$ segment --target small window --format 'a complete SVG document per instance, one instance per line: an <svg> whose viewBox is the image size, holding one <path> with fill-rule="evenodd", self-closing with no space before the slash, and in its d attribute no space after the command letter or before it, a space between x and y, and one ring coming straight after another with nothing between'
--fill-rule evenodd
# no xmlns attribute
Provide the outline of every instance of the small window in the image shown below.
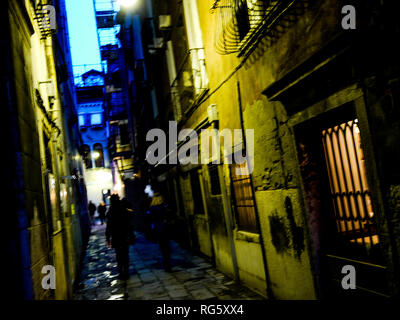
<svg viewBox="0 0 400 320"><path fill-rule="evenodd" d="M91 125L101 125L102 123L102 114L92 114L91 117Z"/></svg>
<svg viewBox="0 0 400 320"><path fill-rule="evenodd" d="M85 126L86 122L85 124L85 116L83 115L79 115L79 119L78 117L79 121L79 126Z"/></svg>
<svg viewBox="0 0 400 320"><path fill-rule="evenodd" d="M196 170L190 172L190 178L192 193L194 205L194 213L197 214L203 214L205 213L203 203L200 181L199 176L199 172Z"/></svg>
<svg viewBox="0 0 400 320"><path fill-rule="evenodd" d="M256 221L256 213L253 190L251 184L251 177L248 170L247 161L242 164L233 164L230 166L231 172L232 189L232 193L234 198L236 213L237 223L239 230L247 231L249 232L258 233ZM237 171L240 171L241 175L237 175Z"/></svg>
<svg viewBox="0 0 400 320"><path fill-rule="evenodd" d="M119 124L119 128L120 144L123 145L128 145L129 143L129 133L127 124L121 124L120 126Z"/></svg>
<svg viewBox="0 0 400 320"><path fill-rule="evenodd" d="M221 188L219 178L218 165L214 164L210 164L208 165L210 180L211 194L214 195L220 195L221 193Z"/></svg>

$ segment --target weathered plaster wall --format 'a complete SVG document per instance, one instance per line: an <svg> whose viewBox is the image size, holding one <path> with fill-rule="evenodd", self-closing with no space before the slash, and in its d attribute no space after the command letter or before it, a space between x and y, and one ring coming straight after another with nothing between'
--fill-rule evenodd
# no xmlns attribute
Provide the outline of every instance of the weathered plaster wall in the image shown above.
<svg viewBox="0 0 400 320"><path fill-rule="evenodd" d="M341 19L341 2L331 0L322 2L316 1L305 7L298 7L299 19L281 24L273 33L272 37L267 37L261 41L244 65L240 66L241 59L234 54L223 56L216 53L214 46L215 15L208 14L213 1L198 1L200 19L205 47L207 72L209 76L211 96L194 112L192 118L200 119L206 107L212 103L217 103L219 115L219 128L241 129L238 88L239 84L245 129L255 129L255 153L253 179L263 239L266 252L267 267L270 274L273 293L278 298L301 299L315 299L316 295L311 265L308 241L308 223L300 189L301 182L298 176L298 164L292 129L287 124L286 110L281 103L268 101L262 93L268 86L315 53L339 32ZM237 252L242 278L246 272L252 275L245 281L261 288L262 280L258 282L249 279L264 279L260 272L262 265L261 247L255 243L244 244L236 241ZM242 251L251 249L257 258L252 265L244 264Z"/></svg>

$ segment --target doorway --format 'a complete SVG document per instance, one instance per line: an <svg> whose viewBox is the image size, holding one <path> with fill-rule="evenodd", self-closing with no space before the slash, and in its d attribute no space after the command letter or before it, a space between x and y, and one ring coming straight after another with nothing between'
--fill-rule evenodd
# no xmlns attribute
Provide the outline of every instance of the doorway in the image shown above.
<svg viewBox="0 0 400 320"><path fill-rule="evenodd" d="M359 125L353 101L317 117L296 126L295 133L300 170L303 182L306 206L309 220L315 259L318 282L322 298L352 296L384 296L388 295L388 289L386 276L387 270L381 250L381 241L375 220L376 212L367 177L368 173L363 150L363 143ZM356 289L345 289L342 285L342 281L346 274L343 270L343 266L354 266Z"/></svg>

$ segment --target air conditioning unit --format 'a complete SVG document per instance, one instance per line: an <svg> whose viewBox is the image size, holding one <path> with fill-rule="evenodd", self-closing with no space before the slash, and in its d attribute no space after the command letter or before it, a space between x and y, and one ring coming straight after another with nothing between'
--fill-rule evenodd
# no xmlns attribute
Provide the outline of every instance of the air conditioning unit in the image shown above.
<svg viewBox="0 0 400 320"><path fill-rule="evenodd" d="M160 15L159 18L159 29L162 30L166 30L170 28L171 28L171 15Z"/></svg>

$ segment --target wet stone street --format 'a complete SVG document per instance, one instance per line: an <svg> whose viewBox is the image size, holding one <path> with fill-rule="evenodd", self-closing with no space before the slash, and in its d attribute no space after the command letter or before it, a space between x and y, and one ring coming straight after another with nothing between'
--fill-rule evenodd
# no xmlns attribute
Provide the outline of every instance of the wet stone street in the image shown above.
<svg viewBox="0 0 400 320"><path fill-rule="evenodd" d="M137 233L137 243L130 250L130 278L126 281L119 280L114 250L107 247L105 237L105 226L94 226L92 231L86 255L80 283L74 294L74 300L256 300L264 299L245 287L235 284L233 280L216 270L212 265L202 258L188 252L175 243L171 241L172 257L172 272L166 273L163 268L158 245L148 241L141 234Z"/></svg>

